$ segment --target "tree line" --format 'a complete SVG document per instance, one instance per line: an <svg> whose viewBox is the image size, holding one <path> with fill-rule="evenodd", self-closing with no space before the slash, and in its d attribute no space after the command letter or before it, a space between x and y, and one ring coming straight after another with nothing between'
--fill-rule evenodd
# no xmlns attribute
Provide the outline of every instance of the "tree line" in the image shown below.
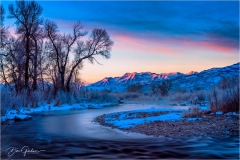
<svg viewBox="0 0 240 160"><path fill-rule="evenodd" d="M150 85L149 91L148 91L150 95L158 95L167 96L169 92L172 88L173 84L172 81L168 80L162 80L164 81L154 83ZM143 85L141 84L132 84L127 87L127 92L143 93Z"/></svg>
<svg viewBox="0 0 240 160"><path fill-rule="evenodd" d="M54 89L53 88L54 95L59 90L70 92L74 84L78 84L82 82L78 75L86 59L92 63L98 62L96 58L97 55L101 56L107 59L110 58L111 53L111 49L114 43L105 29L93 29L89 35L87 31L83 31L83 26L81 22L76 22L72 28L72 33L63 33L59 31L57 23L51 20L45 19L42 16L43 9L40 4L34 1L27 1L21 0L7 6L9 14L7 16L2 4L0 9L1 15L1 39L0 43L1 47L0 60L0 64L1 80L5 85L19 93L23 90L33 91L38 90L41 86L43 90L46 83L51 83ZM5 16L10 19L15 19L15 34L11 34L8 27L4 25ZM85 38L88 34L89 36Z"/></svg>

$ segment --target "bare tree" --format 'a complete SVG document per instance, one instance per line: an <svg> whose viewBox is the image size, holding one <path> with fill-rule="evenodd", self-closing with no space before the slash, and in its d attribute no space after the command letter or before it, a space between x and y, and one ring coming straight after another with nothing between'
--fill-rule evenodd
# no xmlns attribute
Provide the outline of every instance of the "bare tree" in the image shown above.
<svg viewBox="0 0 240 160"><path fill-rule="evenodd" d="M10 4L9 7L9 18L13 18L16 20L15 23L17 28L16 29L16 33L19 34L22 39L24 43L25 60L24 77L24 87L27 88L29 87L29 64L31 56L31 54L32 48L31 50L32 42L32 36L37 32L36 28L42 23L42 19L40 17L43 9L42 8L39 4L34 1L26 1L22 0L20 1L16 1L16 5Z"/></svg>
<svg viewBox="0 0 240 160"><path fill-rule="evenodd" d="M1 64L0 66L1 76L4 82L7 84L13 83L18 94L24 88L28 90L30 94L30 81L34 92L38 88L37 81L41 80L44 91L44 79L52 81L54 88L54 94L59 89L70 92L72 86L76 86L81 87L83 83L79 76L79 72L83 66L83 61L88 60L92 63L97 62L96 57L98 55L108 59L110 56L110 52L113 45L113 42L107 32L102 29L94 29L88 38L81 38L87 35L87 32L82 30L83 28L82 24L78 22L74 25L72 34L63 34L58 32L58 28L55 22L48 20L45 21L44 28L42 27L43 19L41 18L42 8L39 4L33 1L27 1L21 0L8 6L9 12L9 18L13 18L15 20L16 30L16 35L13 37L8 36L4 37L1 35L1 55L0 60ZM2 21L4 17L4 9L1 5L0 12ZM3 22L1 25L1 33L3 32ZM5 40L3 44L3 39Z"/></svg>
<svg viewBox="0 0 240 160"><path fill-rule="evenodd" d="M38 68L42 66L43 61L40 61L43 59L41 59L43 52L44 42L43 44L44 34L43 29L38 26L35 26L34 30L35 30L31 36L31 37L33 41L33 47L34 47L32 56L31 57L33 69L32 70L33 73L31 74L33 79L33 83L32 87L33 91L36 90L37 90L37 82L38 76L41 71L41 68Z"/></svg>
<svg viewBox="0 0 240 160"><path fill-rule="evenodd" d="M73 34L64 34L62 35L58 33L58 28L55 22L47 20L45 24L45 28L46 34L49 40L50 45L49 46L49 54L50 58L54 60L60 77L60 85L61 83L60 89L70 91L70 84L73 76L76 70L80 69L82 64L83 60L88 59L92 63L97 61L94 56L98 55L102 56L106 58L110 58L110 53L113 43L110 39L109 35L105 30L99 29L94 29L91 34L89 38L86 42L80 40L84 36L88 33L80 30L84 27L78 21L73 27ZM74 56L74 58L70 63L69 56L71 52Z"/></svg>
<svg viewBox="0 0 240 160"><path fill-rule="evenodd" d="M8 42L5 47L5 54L3 55L1 55L1 69L3 78L5 82L5 84L13 83L16 91L16 93L18 93L22 90L23 86L23 77L22 77L24 70L24 50L23 45L21 39L16 39L12 37L8 39Z"/></svg>
<svg viewBox="0 0 240 160"><path fill-rule="evenodd" d="M61 81L60 80L62 90L65 90L65 85L64 87L65 79L66 75L69 64L69 57L70 53L72 50L73 46L79 38L87 34L85 33L87 32L81 32L81 29L84 27L79 22L74 25L73 30L73 34L64 34L62 35L57 33L57 28L58 28L56 23L52 21L47 20L45 24L45 26L46 34L50 42L51 46L50 46L52 51L50 52L50 56L54 61L55 59L57 67L60 75Z"/></svg>
<svg viewBox="0 0 240 160"><path fill-rule="evenodd" d="M0 33L1 31L0 36L0 46L1 50L3 49L6 44L7 39L8 35L8 31L6 26L4 26L4 17L5 11L2 5L0 3L0 19L1 17L0 22L1 22L0 25Z"/></svg>
<svg viewBox="0 0 240 160"><path fill-rule="evenodd" d="M9 86L9 84L7 80L6 74L4 68L5 70L4 63L4 57L6 57L7 56L5 48L7 39L7 28L5 27L3 21L4 23L4 17L5 11L2 5L0 3L0 19L1 17L0 22L1 22L0 27L0 33L1 31L0 36L0 67L1 79L2 77L1 81L3 80L4 83Z"/></svg>
<svg viewBox="0 0 240 160"><path fill-rule="evenodd" d="M110 38L110 37L106 31L107 30L99 29L94 29L91 34L85 45L84 44L81 40L77 43L77 47L75 50L75 58L68 77L66 87L67 91L70 91L70 83L73 73L77 68L83 61L83 60L88 59L92 64L94 61L98 63L96 59L95 58L96 55L99 55L105 58L110 58L110 53L112 45L113 47L113 42Z"/></svg>

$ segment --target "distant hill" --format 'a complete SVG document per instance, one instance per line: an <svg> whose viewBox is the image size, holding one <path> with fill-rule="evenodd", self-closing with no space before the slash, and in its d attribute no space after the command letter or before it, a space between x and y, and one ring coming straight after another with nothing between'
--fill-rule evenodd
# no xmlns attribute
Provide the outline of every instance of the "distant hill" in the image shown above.
<svg viewBox="0 0 240 160"><path fill-rule="evenodd" d="M107 77L99 81L88 86L88 89L95 90L102 90L106 89L110 90L114 92L125 92L128 86L132 84L142 84L144 87L144 92L148 92L150 86L154 83L160 83L165 80L171 80L173 84L173 89L171 90L177 90L183 88L189 91L189 90L204 89L208 89L212 87L213 85L217 85L223 76L224 77L230 77L239 76L239 63L237 63L232 65L221 68L213 68L199 72L196 72L192 71L186 74L178 72L166 73L162 73L158 74L149 72L143 72L139 73L135 72L131 73L126 73L121 77Z"/></svg>

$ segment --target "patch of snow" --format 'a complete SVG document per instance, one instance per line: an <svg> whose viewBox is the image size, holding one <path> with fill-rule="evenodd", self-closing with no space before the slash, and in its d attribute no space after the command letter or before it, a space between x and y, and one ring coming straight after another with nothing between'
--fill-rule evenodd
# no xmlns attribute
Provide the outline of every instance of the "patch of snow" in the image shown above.
<svg viewBox="0 0 240 160"><path fill-rule="evenodd" d="M22 120L27 119L31 119L32 117L26 114L38 113L39 112L56 111L71 110L88 109L97 109L110 106L117 105L113 103L103 103L99 104L95 103L82 103L80 104L78 103L70 105L69 104L65 104L58 106L54 106L54 104L52 103L50 104L45 104L39 107L35 108L29 108L31 109L23 108L19 109L19 111L13 110L8 111L6 115L1 117L1 121L3 122L7 120L12 120L17 119Z"/></svg>
<svg viewBox="0 0 240 160"><path fill-rule="evenodd" d="M239 116L240 114L238 114L235 112L229 112L224 115L230 115Z"/></svg>
<svg viewBox="0 0 240 160"><path fill-rule="evenodd" d="M32 119L32 117L28 115L20 114L12 113L14 114L7 114L6 116L2 116L1 119L2 123L3 122L7 120L16 120L14 119L23 120Z"/></svg>
<svg viewBox="0 0 240 160"><path fill-rule="evenodd" d="M15 115L17 116L15 117L23 120L27 118L28 118L32 117L28 115Z"/></svg>
<svg viewBox="0 0 240 160"><path fill-rule="evenodd" d="M202 118L185 118L190 121L202 120Z"/></svg>
<svg viewBox="0 0 240 160"><path fill-rule="evenodd" d="M209 110L209 107L207 106L199 106L201 105L197 106L201 109L199 110Z"/></svg>
<svg viewBox="0 0 240 160"><path fill-rule="evenodd" d="M137 125L149 123L159 121L174 121L186 119L192 121L201 120L201 118L182 118L182 113L170 113L162 115L157 116L153 116L142 118L137 118L137 114L141 112L150 113L161 111L167 111L170 109L163 109L149 108L151 109L135 110L124 112L119 112L108 114L105 117L105 123L112 125L119 128L129 128L137 126Z"/></svg>
<svg viewBox="0 0 240 160"><path fill-rule="evenodd" d="M222 115L222 112L221 111L217 111L216 114L218 115Z"/></svg>

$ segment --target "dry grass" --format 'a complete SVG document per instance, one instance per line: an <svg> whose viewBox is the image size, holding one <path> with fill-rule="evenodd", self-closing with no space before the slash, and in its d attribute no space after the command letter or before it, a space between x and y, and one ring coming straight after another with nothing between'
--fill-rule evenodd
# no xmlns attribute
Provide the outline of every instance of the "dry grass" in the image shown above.
<svg viewBox="0 0 240 160"><path fill-rule="evenodd" d="M86 96L87 99L92 102L98 102L96 103L107 102L118 102L119 99L117 95L114 93L103 91L90 91Z"/></svg>
<svg viewBox="0 0 240 160"><path fill-rule="evenodd" d="M172 94L167 97L166 98L172 101L187 101L192 104L196 104L198 103L206 100L206 91L200 90L192 92L178 92L170 93Z"/></svg>
<svg viewBox="0 0 240 160"><path fill-rule="evenodd" d="M214 89L209 93L208 98L210 102L210 108L212 112L222 111L223 113L234 112L239 112L239 88L238 84L232 84L232 85L225 89L223 89L215 88L215 92Z"/></svg>
<svg viewBox="0 0 240 160"><path fill-rule="evenodd" d="M195 106L191 107L193 108L190 108L189 112L187 112L183 113L183 116L181 117L186 118L194 118L201 117L205 114L210 114L211 112L212 111L204 110L199 110L201 109Z"/></svg>

